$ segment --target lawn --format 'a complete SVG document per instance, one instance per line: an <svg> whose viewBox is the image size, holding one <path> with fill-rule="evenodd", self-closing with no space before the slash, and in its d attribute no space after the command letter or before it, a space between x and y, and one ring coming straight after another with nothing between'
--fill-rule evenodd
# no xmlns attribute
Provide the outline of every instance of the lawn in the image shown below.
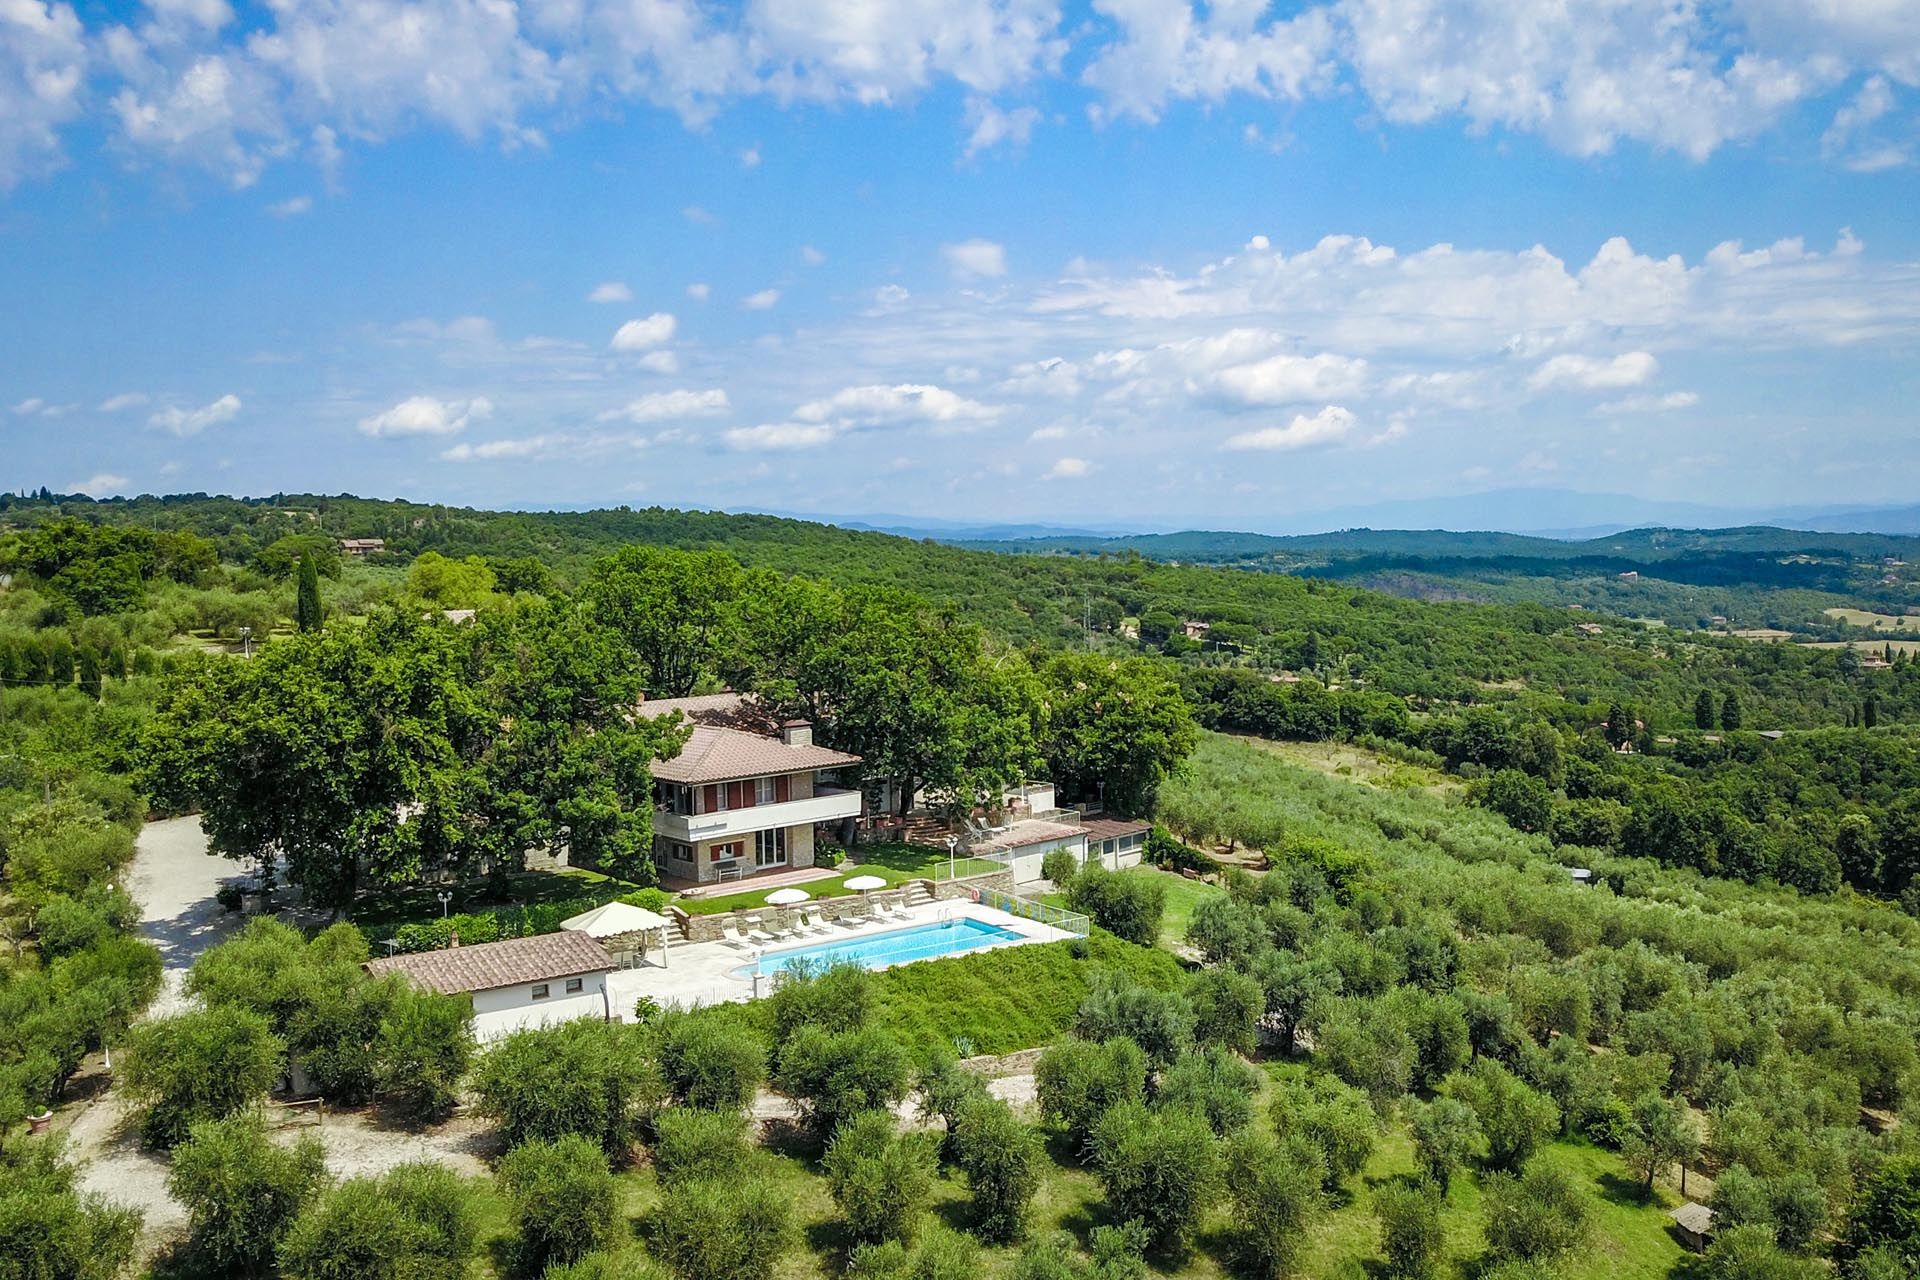
<svg viewBox="0 0 1920 1280"><path fill-rule="evenodd" d="M475 880L448 887L453 896L447 908L448 913L480 913L498 909L594 898L601 904L641 887L585 868L553 871L530 871L513 874L499 884L489 880ZM384 888L363 898L349 913L352 923L382 935L404 924L439 919L444 912L433 887L414 887L405 889Z"/></svg>

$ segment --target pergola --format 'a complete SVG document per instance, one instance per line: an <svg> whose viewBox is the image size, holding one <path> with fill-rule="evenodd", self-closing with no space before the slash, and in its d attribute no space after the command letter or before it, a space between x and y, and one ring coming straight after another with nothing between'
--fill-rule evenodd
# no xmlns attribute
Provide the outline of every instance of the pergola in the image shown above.
<svg viewBox="0 0 1920 1280"><path fill-rule="evenodd" d="M673 924L669 919L653 911L622 902L614 901L562 921L561 929L584 933L597 940L638 933L658 933L662 968L667 967L668 934Z"/></svg>

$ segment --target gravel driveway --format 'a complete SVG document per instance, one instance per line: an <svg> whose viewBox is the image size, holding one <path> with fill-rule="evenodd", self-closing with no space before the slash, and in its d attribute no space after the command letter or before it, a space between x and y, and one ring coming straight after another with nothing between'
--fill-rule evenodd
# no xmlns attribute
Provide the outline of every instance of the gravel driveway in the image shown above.
<svg viewBox="0 0 1920 1280"><path fill-rule="evenodd" d="M243 920L239 914L225 911L213 897L223 883L241 883L246 877L241 864L209 852L207 838L197 817L190 816L147 823L139 834L127 886L142 910L137 934L160 950L164 966L164 987L147 1012L153 1018L179 1011L184 1001L181 987L195 957L236 930Z"/></svg>

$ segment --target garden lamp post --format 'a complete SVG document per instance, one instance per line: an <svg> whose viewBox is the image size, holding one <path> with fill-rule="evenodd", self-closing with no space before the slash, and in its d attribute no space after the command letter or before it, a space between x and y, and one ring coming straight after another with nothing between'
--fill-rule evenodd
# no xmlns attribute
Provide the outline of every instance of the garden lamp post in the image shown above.
<svg viewBox="0 0 1920 1280"><path fill-rule="evenodd" d="M949 859L949 883L955 879L955 855L958 839L954 834L948 834L945 838Z"/></svg>
<svg viewBox="0 0 1920 1280"><path fill-rule="evenodd" d="M243 656L251 658L251 647L252 627L243 625L238 628L238 634L243 644Z"/></svg>
<svg viewBox="0 0 1920 1280"><path fill-rule="evenodd" d="M436 891L436 897L439 901L442 907L442 919L448 918L449 905L453 895L450 891L446 890Z"/></svg>

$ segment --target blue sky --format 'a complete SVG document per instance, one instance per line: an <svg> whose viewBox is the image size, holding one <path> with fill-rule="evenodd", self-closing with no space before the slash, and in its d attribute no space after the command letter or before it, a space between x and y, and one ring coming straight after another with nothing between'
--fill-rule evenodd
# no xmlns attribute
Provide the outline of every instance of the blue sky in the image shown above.
<svg viewBox="0 0 1920 1280"><path fill-rule="evenodd" d="M621 502L1064 522L1270 524L1299 511L1522 485L1735 505L1913 501L1920 385L1920 7L1907 0L1726 0L1722 3L1364 0L1299 5L1041 0L762 0L736 7L653 0L168 0L147 4L0 0L0 483L104 493L346 491L512 507Z"/></svg>

